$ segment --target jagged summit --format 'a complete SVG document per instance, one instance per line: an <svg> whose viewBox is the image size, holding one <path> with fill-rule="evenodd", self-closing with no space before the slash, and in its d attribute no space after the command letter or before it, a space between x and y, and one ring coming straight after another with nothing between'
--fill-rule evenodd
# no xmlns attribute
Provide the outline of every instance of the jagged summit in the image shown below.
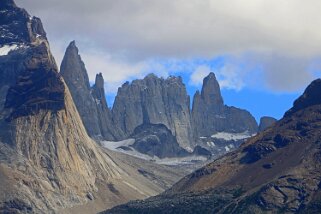
<svg viewBox="0 0 321 214"><path fill-rule="evenodd" d="M316 79L308 86L304 92L294 103L292 108L287 112L286 112L285 116L289 116L298 111L312 106L321 104L321 79Z"/></svg>
<svg viewBox="0 0 321 214"><path fill-rule="evenodd" d="M104 88L104 79L102 73L98 73L100 74L96 74L95 82L95 86L98 88Z"/></svg>
<svg viewBox="0 0 321 214"><path fill-rule="evenodd" d="M218 105L223 104L223 99L221 95L220 87L215 75L212 71L208 76L204 78L203 83L203 85L201 93L202 99L204 99L205 102L211 105Z"/></svg>
<svg viewBox="0 0 321 214"><path fill-rule="evenodd" d="M260 118L259 128L258 131L261 132L265 130L270 127L277 122L277 119L276 119L272 117L266 116L264 116Z"/></svg>
<svg viewBox="0 0 321 214"><path fill-rule="evenodd" d="M0 58L2 58L0 68L2 77L0 80L0 85L5 88L0 92L0 108L5 107L11 114L5 119L10 120L20 117L37 114L42 110L51 110L56 112L65 108L65 96L64 98L65 89L64 84L59 75L54 58L48 51L49 45L40 19L31 16L23 9L17 7L13 1L1 1L0 8L0 49L2 46L11 50L6 54L0 55ZM15 66L8 66L15 64Z"/></svg>
<svg viewBox="0 0 321 214"><path fill-rule="evenodd" d="M132 81L131 83L127 82L120 87L116 96L112 111L114 122L124 132L127 137L131 135L137 126L141 125L145 122L156 124L163 124L172 131L173 135L176 136L178 142L182 147L191 149L192 145L192 133L190 115L190 99L187 93L186 88L180 77L170 77L166 79L158 77L154 74L148 74L145 78Z"/></svg>
<svg viewBox="0 0 321 214"><path fill-rule="evenodd" d="M145 79L158 79L159 78L156 74L152 73L147 74L144 78Z"/></svg>
<svg viewBox="0 0 321 214"><path fill-rule="evenodd" d="M81 58L78 48L75 41L72 41L67 48L61 65L60 72L64 79L70 91L88 134L93 138L98 140L118 140L124 135L117 127L113 126L112 117L106 101L104 86L104 80L101 73L96 75L95 86L90 87L89 77L84 63Z"/></svg>
<svg viewBox="0 0 321 214"><path fill-rule="evenodd" d="M85 88L90 89L89 77L88 76L85 66L84 62L82 60L80 54L79 56L79 51L75 41L72 41L67 48L60 68L60 72L61 74L64 78L69 88L73 90L72 86L73 87L77 87L77 85L81 85L87 87Z"/></svg>
<svg viewBox="0 0 321 214"><path fill-rule="evenodd" d="M0 3L0 46L3 46L5 44L9 45L14 44L25 44L34 43L38 41L46 42L46 34L44 30L41 22L39 18L35 17L31 17L25 10L17 7L14 1L8 0L1 0Z"/></svg>
<svg viewBox="0 0 321 214"><path fill-rule="evenodd" d="M97 74L95 79L95 83L92 88L92 94L94 98L95 98L97 102L98 100L98 104L102 104L105 109L106 107L106 112L108 109L108 114L110 114L107 103L105 94L104 83L104 79L102 73L98 73L100 74ZM111 121L111 118L110 119Z"/></svg>
<svg viewBox="0 0 321 214"><path fill-rule="evenodd" d="M214 73L210 73L203 81L203 86L201 92L197 91L194 96L193 102L192 113L194 133L194 136L198 137L207 137L211 136L217 132L242 133L242 132L255 133L257 132L258 126L254 118L250 113L245 110L240 109L233 107L225 106L223 100L221 93L219 84Z"/></svg>

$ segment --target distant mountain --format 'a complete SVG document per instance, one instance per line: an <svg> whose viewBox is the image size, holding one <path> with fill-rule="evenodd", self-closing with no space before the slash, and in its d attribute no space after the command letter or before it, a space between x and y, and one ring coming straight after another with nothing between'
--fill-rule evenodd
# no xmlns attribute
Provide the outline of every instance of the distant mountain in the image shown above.
<svg viewBox="0 0 321 214"><path fill-rule="evenodd" d="M248 132L249 134L253 134L257 132L258 128L255 118L247 111L233 107L225 106L220 91L220 87L213 72L211 73L204 79L201 94L198 90L194 95L192 112L193 124L194 131L196 137L200 137L204 136L208 137L218 132L239 133Z"/></svg>
<svg viewBox="0 0 321 214"><path fill-rule="evenodd" d="M114 208L104 213L217 213L320 213L321 207L321 99L320 91L321 87L321 78L311 83L301 97L296 100L293 107L285 114L284 118L277 122L270 128L251 138L237 150L228 154L187 176L161 195L142 201L131 202Z"/></svg>
<svg viewBox="0 0 321 214"><path fill-rule="evenodd" d="M118 91L112 111L114 121L119 128L129 137L137 127L143 124L163 124L169 129L176 138L180 146L190 152L198 145L211 151L216 155L221 154L234 149L240 145L245 139L251 136L259 130L256 122L252 115L248 112L234 107L229 107L224 105L219 86L214 74L212 73L205 78L201 94L198 91L194 96L192 112L190 108L190 99L187 93L186 88L180 77L170 77L167 79L159 78L152 73L141 80L135 80L131 83L125 83ZM230 135L237 135L237 140L233 139L230 140L217 138L213 135L223 133ZM243 135L243 139L238 137Z"/></svg>
<svg viewBox="0 0 321 214"><path fill-rule="evenodd" d="M61 65L60 72L64 79L69 89L89 136L98 140L117 140L123 137L122 131L113 124L111 112L106 101L104 87L104 80L101 73L96 76L95 86L91 87L88 76L87 71L76 46L75 41L74 41L69 44Z"/></svg>
<svg viewBox="0 0 321 214"><path fill-rule="evenodd" d="M160 78L152 74L151 74L140 80L135 80L131 83L124 83L119 89L112 110L115 125L125 132L126 136L130 136L134 132L135 128L145 123L156 124L164 124L173 134L182 148L192 151L194 146L193 141L192 128L190 116L190 99L187 93L186 88L180 77L170 77L166 79Z"/></svg>
<svg viewBox="0 0 321 214"><path fill-rule="evenodd" d="M39 18L32 17L23 9L17 7L13 0L0 0L0 7L0 213L53 213L80 212L72 210L81 205L80 211L90 208L91 213L134 199L144 198L161 192L182 175L182 171L152 164L152 163L117 154L103 149L88 136L79 115L69 90L60 74L50 50L45 31ZM98 75L93 97L98 99L101 95L101 80Z"/></svg>
<svg viewBox="0 0 321 214"><path fill-rule="evenodd" d="M219 84L214 73L210 73L207 77L204 78L201 92L197 91L194 96L191 116L192 114L192 120L194 140L200 145L212 152L213 156L217 157L238 148L246 139L254 135L258 130L258 126L255 119L248 111L234 107L224 105L224 102L221 93Z"/></svg>
<svg viewBox="0 0 321 214"><path fill-rule="evenodd" d="M265 116L261 118L260 121L260 122L258 130L260 132L265 131L266 129L270 127L277 122L277 119L276 119L272 117Z"/></svg>

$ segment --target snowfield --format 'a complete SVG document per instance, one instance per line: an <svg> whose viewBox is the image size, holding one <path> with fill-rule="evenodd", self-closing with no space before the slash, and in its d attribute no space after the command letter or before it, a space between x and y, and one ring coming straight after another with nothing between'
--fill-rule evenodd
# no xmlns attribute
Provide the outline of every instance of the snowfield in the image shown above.
<svg viewBox="0 0 321 214"><path fill-rule="evenodd" d="M143 154L135 150L134 148L130 147L135 141L135 139L129 139L125 140L116 142L112 141L101 141L101 144L103 147L113 151L119 152L132 156L142 159L147 160L154 162L158 164L173 166L181 165L192 164L196 162L202 162L207 160L207 158L202 156L194 156L196 155L186 157L168 158L161 159L155 156L154 157L148 156L150 155ZM128 147L132 150L125 150L119 147Z"/></svg>
<svg viewBox="0 0 321 214"><path fill-rule="evenodd" d="M240 133L233 133L223 132L219 132L211 136L212 138L224 140L228 141L232 141L232 140L236 141L246 139L253 136L254 135L249 134L249 133L247 130L246 132Z"/></svg>
<svg viewBox="0 0 321 214"><path fill-rule="evenodd" d="M1 47L0 48L0 56L4 56L9 54L10 50L11 51L17 50L21 48L25 48L28 46L22 45L13 44L11 45L5 45Z"/></svg>

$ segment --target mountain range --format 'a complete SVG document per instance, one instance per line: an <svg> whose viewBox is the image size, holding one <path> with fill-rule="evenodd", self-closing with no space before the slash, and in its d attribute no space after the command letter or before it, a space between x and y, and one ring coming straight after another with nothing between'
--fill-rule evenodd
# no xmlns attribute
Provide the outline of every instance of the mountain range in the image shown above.
<svg viewBox="0 0 321 214"><path fill-rule="evenodd" d="M0 213L115 213L119 214L126 213L321 213L321 78L313 81L280 120L269 117L262 117L259 126L251 113L245 110L225 105L215 73L210 73L204 78L201 91L197 91L191 100L181 77L172 76L165 78L150 74L143 78L124 83L119 87L113 106L108 106L104 87L106 83L101 73L97 73L94 85L90 84L87 70L74 40L68 45L59 70L52 54L45 30L39 18L30 16L27 11L17 6L13 0L0 0Z"/></svg>
<svg viewBox="0 0 321 214"><path fill-rule="evenodd" d="M201 148L211 153L216 157L236 148L247 138L267 128L275 122L275 118L263 117L259 128L255 119L248 111L234 107L225 106L221 93L219 84L214 73L210 73L204 80L201 92L197 91L194 96L191 109L191 101L181 77L172 76L165 79L150 73L144 78L124 83L118 90L114 104L110 109L108 106L105 97L103 78L101 74L97 74L95 84L90 86L87 70L74 41L68 46L59 72L63 77L69 89L89 135L98 141L120 141L128 139L135 135L135 129L139 127L147 127L148 124L153 125L163 124L170 131L181 148L191 155L195 155L194 148ZM142 153L154 157L163 148L168 152L162 151L162 158L173 156L174 150L169 151L166 147L151 148L147 154L145 149L140 149ZM119 146L121 151L125 148L121 143ZM158 135L157 144L162 144ZM177 150L177 158L182 154ZM150 134L143 137L150 138ZM127 151L134 148L127 147Z"/></svg>

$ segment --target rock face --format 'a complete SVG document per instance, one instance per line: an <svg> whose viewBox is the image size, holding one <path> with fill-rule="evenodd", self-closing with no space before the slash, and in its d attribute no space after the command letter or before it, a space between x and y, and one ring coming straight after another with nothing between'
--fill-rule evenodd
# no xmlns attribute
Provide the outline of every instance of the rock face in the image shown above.
<svg viewBox="0 0 321 214"><path fill-rule="evenodd" d="M310 106L319 105L321 104L321 94L319 93L321 89L321 79L317 79L311 83L300 97L295 101L293 107L287 112L286 112L285 116L289 116L293 114L298 111Z"/></svg>
<svg viewBox="0 0 321 214"><path fill-rule="evenodd" d="M260 120L259 128L258 131L261 132L265 130L270 127L277 122L277 119L273 118L274 117L270 117L264 116L266 117L262 117Z"/></svg>
<svg viewBox="0 0 321 214"><path fill-rule="evenodd" d="M219 85L214 74L215 73L211 73L204 79L201 94L198 90L194 96L192 111L192 115L194 134L195 138L204 137L208 137L218 132L241 133L246 131L250 134L256 133L258 128L256 121L250 113L244 110L233 107L225 106L222 98Z"/></svg>
<svg viewBox="0 0 321 214"><path fill-rule="evenodd" d="M135 128L133 135L130 137L135 139L135 143L131 146L141 153L146 154L152 157L156 156L160 158L173 157L181 157L189 155L187 151L181 148L177 142L176 138L172 134L170 130L163 124L144 124Z"/></svg>
<svg viewBox="0 0 321 214"><path fill-rule="evenodd" d="M193 146L193 139L189 105L190 99L187 94L185 86L180 77L170 77L166 79L159 78L152 74L151 74L140 80L134 80L131 84L127 82L119 88L112 111L115 124L123 130L126 136L130 136L137 126L150 123L153 124L163 124L170 129L174 136L176 136L179 145L185 149L192 150Z"/></svg>
<svg viewBox="0 0 321 214"><path fill-rule="evenodd" d="M163 177L150 172L152 167L145 168L144 162L139 165L150 174L154 174L153 179L145 177L124 160L120 160L112 154L104 150L91 140L87 134L67 86L59 73L54 59L51 54L40 19L30 17L26 11L17 7L13 1L2 0L0 4L0 31L1 35L0 46L0 112L0 213L66 213L65 209L75 206L97 201L107 203L102 208L110 207L111 202L115 204L133 199L142 198L159 193L167 186L170 179L160 185L156 181ZM97 81L97 88L101 82ZM99 210L92 209L92 213ZM169 175L169 170L164 174ZM11 50L4 54L7 49Z"/></svg>
<svg viewBox="0 0 321 214"><path fill-rule="evenodd" d="M104 81L101 74L97 74L95 84L91 89L90 85L88 75L84 64L78 52L75 42L74 41L70 43L67 49L61 65L60 72L64 79L70 91L88 134L94 139L107 140L117 140L122 134L120 130L119 130L113 125L111 113L107 105L104 89Z"/></svg>

